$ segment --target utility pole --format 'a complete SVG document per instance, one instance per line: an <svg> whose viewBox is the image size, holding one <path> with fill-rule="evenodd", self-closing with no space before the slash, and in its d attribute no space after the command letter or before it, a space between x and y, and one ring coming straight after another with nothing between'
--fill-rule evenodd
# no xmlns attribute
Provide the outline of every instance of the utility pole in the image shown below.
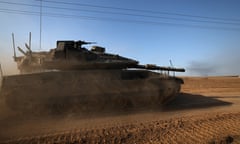
<svg viewBox="0 0 240 144"><path fill-rule="evenodd" d="M39 49L41 50L41 49L42 45L41 47L42 39L42 0L40 0L40 45Z"/></svg>

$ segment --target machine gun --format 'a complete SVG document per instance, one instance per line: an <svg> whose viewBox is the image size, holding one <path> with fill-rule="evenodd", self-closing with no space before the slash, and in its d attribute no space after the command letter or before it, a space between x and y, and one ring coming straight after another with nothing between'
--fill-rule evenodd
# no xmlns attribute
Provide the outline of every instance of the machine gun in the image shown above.
<svg viewBox="0 0 240 144"><path fill-rule="evenodd" d="M88 42L80 40L75 43L82 45L92 44L96 44L96 42Z"/></svg>
<svg viewBox="0 0 240 144"><path fill-rule="evenodd" d="M82 44L83 45L96 44L96 42L88 42L79 40L79 41L76 42L78 48L82 48Z"/></svg>
<svg viewBox="0 0 240 144"><path fill-rule="evenodd" d="M96 44L96 42L88 42L80 40L78 41L69 40L65 41L67 40L61 41L62 40L58 41L57 42L57 48L63 49L67 48L71 48L80 49L84 47L82 47L83 45Z"/></svg>

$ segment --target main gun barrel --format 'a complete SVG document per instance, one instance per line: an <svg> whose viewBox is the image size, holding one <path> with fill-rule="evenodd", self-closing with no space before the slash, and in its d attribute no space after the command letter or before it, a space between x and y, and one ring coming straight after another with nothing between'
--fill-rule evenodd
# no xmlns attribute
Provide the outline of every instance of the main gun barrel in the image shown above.
<svg viewBox="0 0 240 144"><path fill-rule="evenodd" d="M178 68L170 67L166 67L158 66L150 64L146 64L148 65L137 65L134 67L133 68L145 69L152 70L157 70L170 71L181 72L185 72L185 69L183 68Z"/></svg>

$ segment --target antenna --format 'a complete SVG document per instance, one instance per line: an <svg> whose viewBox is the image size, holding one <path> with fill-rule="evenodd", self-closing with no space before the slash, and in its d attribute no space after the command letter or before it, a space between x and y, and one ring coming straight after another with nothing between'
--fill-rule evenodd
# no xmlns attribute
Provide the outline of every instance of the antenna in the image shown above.
<svg viewBox="0 0 240 144"><path fill-rule="evenodd" d="M31 32L29 32L29 46L28 44L30 51L31 49Z"/></svg>
<svg viewBox="0 0 240 144"><path fill-rule="evenodd" d="M16 57L16 53L15 46L14 33L12 33L12 38L13 44L14 54L15 55L13 56L15 61Z"/></svg>
<svg viewBox="0 0 240 144"><path fill-rule="evenodd" d="M27 56L27 54L24 50L19 47L18 46L18 50L24 55Z"/></svg>
<svg viewBox="0 0 240 144"><path fill-rule="evenodd" d="M171 67L174 67L171 60L169 60L170 62Z"/></svg>
<svg viewBox="0 0 240 144"><path fill-rule="evenodd" d="M174 68L173 64L171 60L169 60L171 67ZM175 78L175 72L174 70L173 75Z"/></svg>

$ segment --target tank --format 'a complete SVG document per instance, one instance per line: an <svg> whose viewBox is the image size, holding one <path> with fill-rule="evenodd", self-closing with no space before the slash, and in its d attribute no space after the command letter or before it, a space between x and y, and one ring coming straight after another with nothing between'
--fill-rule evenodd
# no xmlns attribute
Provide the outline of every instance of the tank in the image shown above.
<svg viewBox="0 0 240 144"><path fill-rule="evenodd" d="M147 108L156 108L161 106L170 101L179 94L181 85L183 80L174 76L169 75L169 71L178 72L184 72L185 70L181 68L165 67L150 64L144 65L140 65L138 61L115 54L107 53L105 47L96 46L92 46L90 50L82 46L94 43L78 40L80 41L56 41L56 48L50 50L46 52L33 52L30 47L26 44L26 52L18 46L18 50L24 55L18 57L14 53L14 60L17 64L20 73L19 75L5 76L2 77L2 85L0 94L9 108L15 111L20 111L30 113L61 113L80 112L82 113L108 111L123 111L132 109Z"/></svg>

